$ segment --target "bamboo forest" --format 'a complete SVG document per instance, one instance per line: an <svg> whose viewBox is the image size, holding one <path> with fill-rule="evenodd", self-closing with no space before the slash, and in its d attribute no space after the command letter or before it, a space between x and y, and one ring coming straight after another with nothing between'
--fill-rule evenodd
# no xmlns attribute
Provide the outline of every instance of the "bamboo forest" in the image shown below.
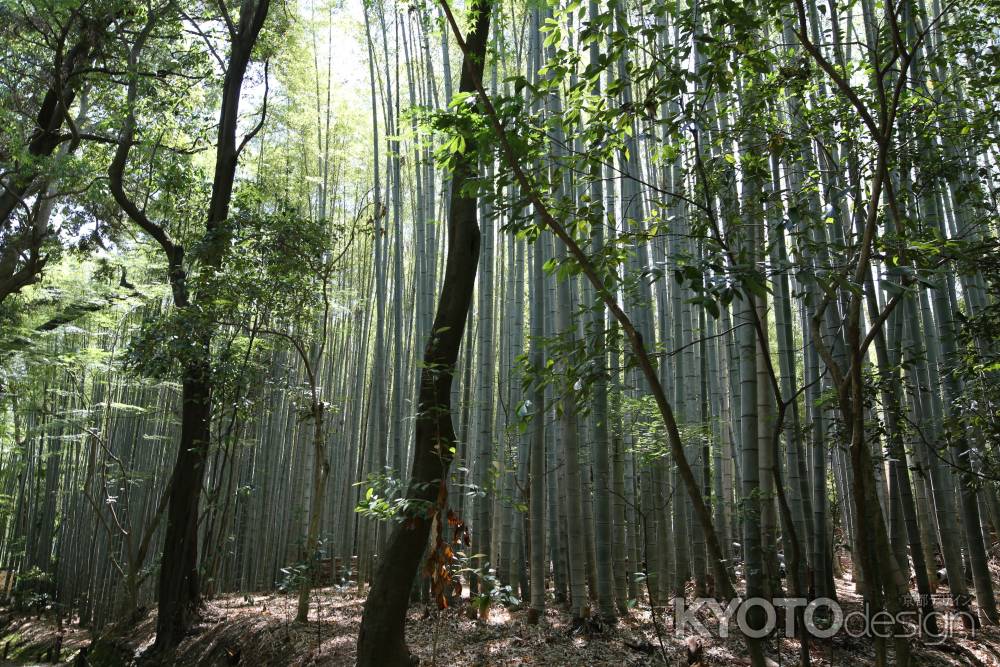
<svg viewBox="0 0 1000 667"><path fill-rule="evenodd" d="M607 665L1000 666L1000 0L0 0L0 664L406 666Z"/></svg>

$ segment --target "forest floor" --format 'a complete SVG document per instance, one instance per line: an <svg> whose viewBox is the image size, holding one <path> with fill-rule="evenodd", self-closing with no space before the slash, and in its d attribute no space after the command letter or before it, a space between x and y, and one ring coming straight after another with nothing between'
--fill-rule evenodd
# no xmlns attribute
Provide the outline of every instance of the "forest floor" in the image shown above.
<svg viewBox="0 0 1000 667"><path fill-rule="evenodd" d="M524 611L492 610L486 619L470 619L467 606L442 611L418 603L410 609L406 635L410 650L420 658L420 665L504 667L526 665L573 666L688 665L688 637L676 635L671 621L653 623L648 606L634 609L615 626L574 628L566 611L550 604L543 623L529 626ZM316 591L309 624L294 623L295 596L276 593L247 596L225 596L206 602L202 618L169 664L192 666L248 665L252 667L328 665L352 666L364 598L356 591L329 588ZM7 615L0 616L0 665L47 664L53 646L61 641L61 664L127 666L153 642L155 615L150 614L115 640L111 651L107 644L87 648L89 633L71 624L59 630L52 619ZM1000 666L1000 628L980 628L974 636L954 622L948 639L936 648L914 639L911 643L919 665ZM842 635L810 643L811 664L817 667L867 666L875 662L872 641ZM702 655L700 665L748 665L741 637L736 632L727 639L701 637ZM770 640L768 652L774 665L797 665L797 640ZM862 608L850 580L838 580L838 595L846 613Z"/></svg>

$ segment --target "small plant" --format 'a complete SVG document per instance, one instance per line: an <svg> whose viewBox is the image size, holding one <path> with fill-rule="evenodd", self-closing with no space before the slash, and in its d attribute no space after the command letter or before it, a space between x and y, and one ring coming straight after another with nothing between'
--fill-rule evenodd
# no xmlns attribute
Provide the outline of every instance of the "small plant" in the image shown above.
<svg viewBox="0 0 1000 667"><path fill-rule="evenodd" d="M469 546L470 540L468 528L455 512L447 507L447 486L442 482L439 488L438 497L433 510L431 534L431 551L424 565L424 575L430 579L432 595L439 609L448 608L448 598L461 593L461 581L456 575L464 569L465 562L463 552L454 550L456 546Z"/></svg>
<svg viewBox="0 0 1000 667"><path fill-rule="evenodd" d="M363 516L380 521L390 520L404 516L406 511L414 502L406 499L406 488L403 480L394 476L394 471L387 467L384 473L370 473L366 480L355 484L361 486L366 486L364 496L355 507L355 511Z"/></svg>
<svg viewBox="0 0 1000 667"><path fill-rule="evenodd" d="M307 563L298 563L293 565L281 568L282 577L278 580L277 585L279 592L286 593L298 589L309 574L309 567Z"/></svg>
<svg viewBox="0 0 1000 667"><path fill-rule="evenodd" d="M481 592L472 596L471 603L484 618L492 605L497 604L506 607L518 607L522 602L513 592L511 585L502 583L496 576L496 570L486 563L475 571L481 583ZM474 568L468 568L471 572Z"/></svg>

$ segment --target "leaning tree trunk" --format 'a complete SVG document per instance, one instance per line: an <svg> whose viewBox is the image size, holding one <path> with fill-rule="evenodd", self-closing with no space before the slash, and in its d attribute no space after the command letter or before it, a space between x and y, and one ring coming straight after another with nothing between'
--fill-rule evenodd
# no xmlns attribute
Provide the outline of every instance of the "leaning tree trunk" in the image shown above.
<svg viewBox="0 0 1000 667"><path fill-rule="evenodd" d="M476 164L475 151L467 150L456 162L452 183L447 257L444 280L430 337L425 349L419 390L413 462L407 497L413 506L434 504L445 486L456 437L451 415L451 386L473 293L479 253L479 233L476 197L467 195L465 185L473 177ZM358 667L409 665L411 660L404 638L405 621L411 587L427 545L431 522L430 515L421 512L395 524L378 567L364 610L358 641ZM460 92L473 92L482 75L491 7L489 0L481 0L473 29L467 39L460 83Z"/></svg>

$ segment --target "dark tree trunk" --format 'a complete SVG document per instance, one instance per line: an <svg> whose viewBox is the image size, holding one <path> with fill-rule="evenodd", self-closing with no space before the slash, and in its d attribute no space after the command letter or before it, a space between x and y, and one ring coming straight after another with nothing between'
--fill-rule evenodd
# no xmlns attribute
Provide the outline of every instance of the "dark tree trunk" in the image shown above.
<svg viewBox="0 0 1000 667"><path fill-rule="evenodd" d="M210 439L211 401L211 385L206 376L207 364L196 364L186 368L182 394L182 420L179 450L172 475L167 512L164 547L158 586L158 608L156 646L160 648L174 647L179 643L190 626L199 600L199 582L197 562L198 542L197 527L198 510L203 482L205 457Z"/></svg>
<svg viewBox="0 0 1000 667"><path fill-rule="evenodd" d="M453 175L445 276L430 337L425 349L420 382L415 438L415 451L407 497L425 507L435 502L446 479L456 439L451 413L451 386L474 289L479 253L480 236L477 218L477 199L465 194L466 184L474 175L476 164L475 150L469 149L457 162ZM394 524L365 605L358 641L358 667L392 667L412 663L404 637L406 615L411 588L427 545L431 521L424 513L416 513ZM460 85L460 92L473 92L482 75L491 7L489 0L480 0L474 28L467 39Z"/></svg>
<svg viewBox="0 0 1000 667"><path fill-rule="evenodd" d="M204 321L199 305L214 298L211 289L206 287L199 295L190 293L184 262L184 248L172 239L165 228L152 220L126 193L124 179L130 147L133 143L136 123L134 111L138 94L137 77L132 76L128 90L128 113L123 123L116 152L109 169L110 188L115 199L129 218L159 244L168 262L168 272L175 309L191 316L189 340L194 349L191 357L183 361L181 423L179 450L168 488L167 523L158 586L157 638L150 654L168 654L180 641L190 626L200 598L198 567L198 512L211 425L212 403L211 348L214 332L213 323ZM235 24L226 16L231 46L223 84L213 184L203 235L197 247L197 258L204 272L216 272L223 267L231 235L228 217L240 151L262 126L264 119L237 144L239 109L243 83L253 50L268 15L270 0L242 0L238 19ZM130 71L136 68L145 42L156 26L160 16L153 12L137 37L129 56Z"/></svg>
<svg viewBox="0 0 1000 667"><path fill-rule="evenodd" d="M213 333L210 329L196 333L200 354L185 367L182 398L182 427L178 456L172 473L164 548L159 581L156 650L169 650L176 646L189 628L200 599L198 568L198 512L210 435L212 406L211 345ZM238 116L243 83L253 50L268 13L270 0L244 0L241 5L238 25L231 27L231 50L223 86L212 193L207 214L205 242L199 258L208 270L222 269L231 234L228 218L239 155L250 136L237 145ZM183 298L175 305L188 308ZM175 302L179 292L175 284Z"/></svg>

